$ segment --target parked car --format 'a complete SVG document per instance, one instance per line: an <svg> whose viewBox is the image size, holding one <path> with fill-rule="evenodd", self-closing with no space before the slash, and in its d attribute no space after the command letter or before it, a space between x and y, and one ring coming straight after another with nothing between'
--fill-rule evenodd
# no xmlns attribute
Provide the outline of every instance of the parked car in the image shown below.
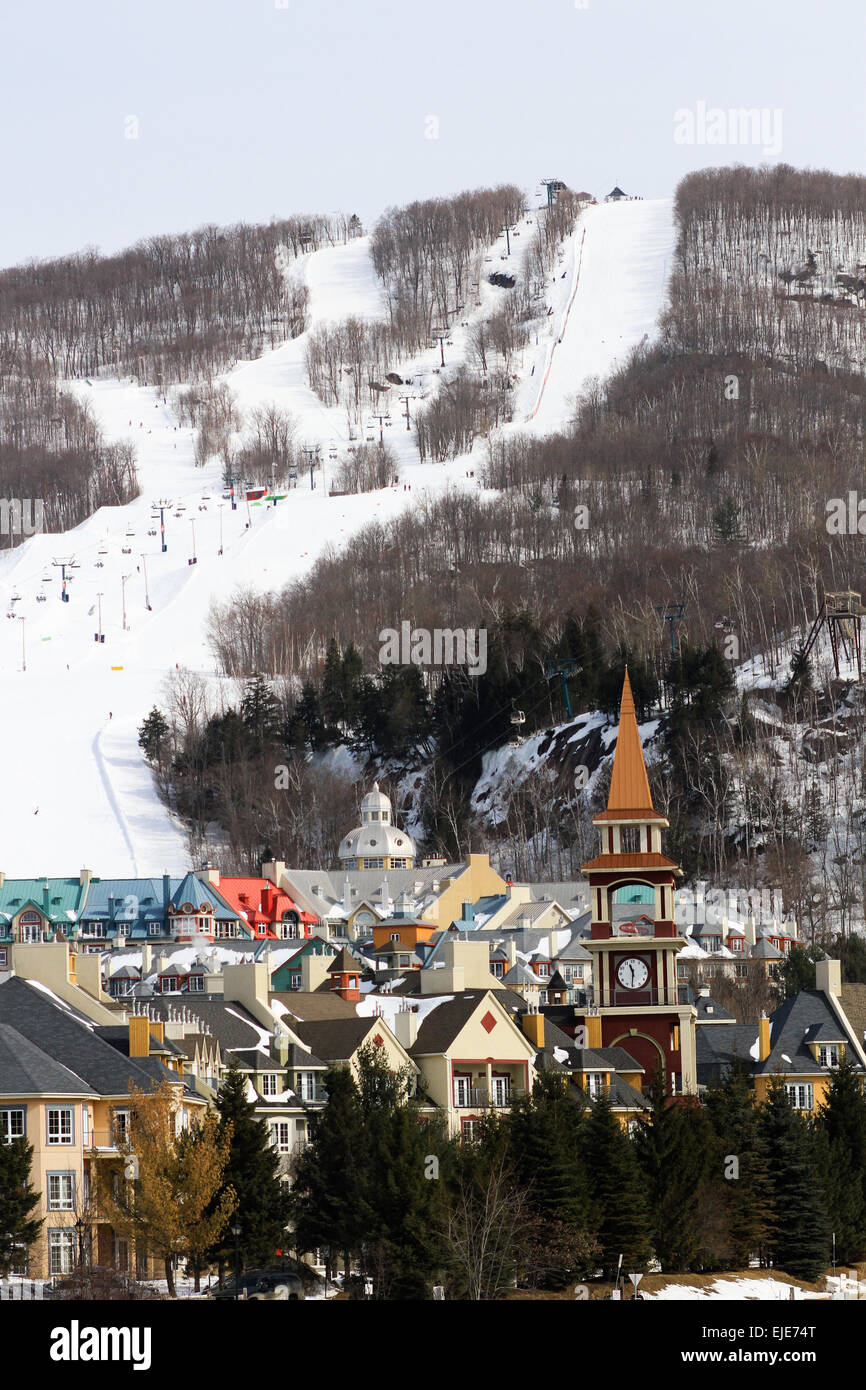
<svg viewBox="0 0 866 1390"><path fill-rule="evenodd" d="M294 1301L301 1300L305 1297L303 1284L298 1275L291 1272L270 1269L264 1270L247 1270L241 1277L237 1290L238 1299L244 1298L248 1301ZM212 1289L209 1296L215 1299L226 1301L236 1299L236 1285L233 1277L222 1289Z"/></svg>

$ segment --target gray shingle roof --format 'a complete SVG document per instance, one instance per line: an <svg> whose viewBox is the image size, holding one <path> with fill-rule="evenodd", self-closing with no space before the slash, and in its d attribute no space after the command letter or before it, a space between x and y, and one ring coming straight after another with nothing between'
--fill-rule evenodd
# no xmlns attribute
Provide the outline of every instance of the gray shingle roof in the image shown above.
<svg viewBox="0 0 866 1390"><path fill-rule="evenodd" d="M381 1027L381 1020L374 1017L354 1017L324 1019L299 1023L293 1028L303 1042L310 1046L315 1055L329 1062L341 1062L351 1058L370 1033Z"/></svg>
<svg viewBox="0 0 866 1390"><path fill-rule="evenodd" d="M27 1037L7 1023L0 1023L0 1093L5 1098L30 1095L59 1095L94 1096L98 1094L65 1065L56 1061Z"/></svg>
<svg viewBox="0 0 866 1390"><path fill-rule="evenodd" d="M96 1031L95 1027L74 1010L61 1006L29 982L14 975L0 986L0 1022L8 1023L56 1061L67 1067L74 1063L75 1073L97 1093L105 1095L127 1095L130 1081L150 1090L149 1082L153 1079L153 1068L144 1068L143 1060L125 1057ZM160 1064L161 1071L176 1083L181 1079Z"/></svg>

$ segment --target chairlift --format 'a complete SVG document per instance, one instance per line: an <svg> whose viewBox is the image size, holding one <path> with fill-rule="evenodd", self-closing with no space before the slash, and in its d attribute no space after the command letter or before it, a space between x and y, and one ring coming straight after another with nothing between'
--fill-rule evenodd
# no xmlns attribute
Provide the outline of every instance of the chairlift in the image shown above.
<svg viewBox="0 0 866 1390"><path fill-rule="evenodd" d="M41 593L36 595L36 602L43 603L47 602L47 596Z"/></svg>
<svg viewBox="0 0 866 1390"><path fill-rule="evenodd" d="M42 575L42 583L52 582L54 576L50 575Z"/></svg>
<svg viewBox="0 0 866 1390"><path fill-rule="evenodd" d="M11 597L11 602L15 603L21 600L21 596L18 592L14 592Z"/></svg>
<svg viewBox="0 0 866 1390"><path fill-rule="evenodd" d="M526 721L525 711L519 709L515 709L510 716L510 720L511 724L518 727L523 725Z"/></svg>

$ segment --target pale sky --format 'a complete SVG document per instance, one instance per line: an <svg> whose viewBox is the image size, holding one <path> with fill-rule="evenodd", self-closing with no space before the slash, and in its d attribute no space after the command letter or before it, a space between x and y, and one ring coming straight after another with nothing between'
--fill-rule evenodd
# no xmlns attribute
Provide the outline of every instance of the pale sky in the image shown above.
<svg viewBox="0 0 866 1390"><path fill-rule="evenodd" d="M189 230L204 223L257 222L301 212L356 211L367 225L388 205L508 180L534 193L545 175L602 196L615 184L646 197L669 195L684 172L710 164L767 162L760 144L699 144L700 119L691 145L675 141L675 112L760 107L776 145L768 161L862 173L866 159L866 7L861 0L723 0L434 0L151 0L146 4L125 0L10 0L0 13L0 165L2 172L0 266L95 246L108 253L153 233Z"/></svg>

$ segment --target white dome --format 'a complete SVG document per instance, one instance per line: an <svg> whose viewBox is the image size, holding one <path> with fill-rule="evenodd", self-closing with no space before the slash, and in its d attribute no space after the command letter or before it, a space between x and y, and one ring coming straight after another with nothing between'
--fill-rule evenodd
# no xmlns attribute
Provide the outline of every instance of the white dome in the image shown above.
<svg viewBox="0 0 866 1390"><path fill-rule="evenodd" d="M360 805L362 822L365 822L365 813L374 812L387 812L389 820L392 807L390 800L385 794L380 792L378 782L374 782L373 789L362 798Z"/></svg>
<svg viewBox="0 0 866 1390"><path fill-rule="evenodd" d="M415 847L407 833L391 823L391 800L379 790L378 783L374 783L373 788L361 801L361 825L352 830L341 842L338 852L339 861L387 857L415 861Z"/></svg>

